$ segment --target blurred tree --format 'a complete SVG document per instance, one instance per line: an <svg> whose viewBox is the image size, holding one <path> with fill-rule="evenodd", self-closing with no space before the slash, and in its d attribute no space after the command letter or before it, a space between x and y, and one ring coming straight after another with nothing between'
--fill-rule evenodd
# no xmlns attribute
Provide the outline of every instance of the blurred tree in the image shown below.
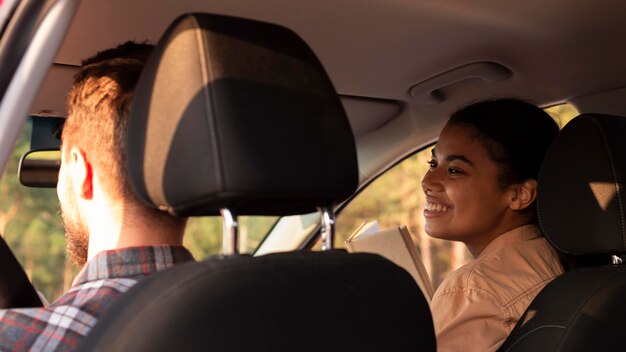
<svg viewBox="0 0 626 352"><path fill-rule="evenodd" d="M222 247L222 222L221 217L214 216L212 217L206 217L190 218L187 225L184 240L184 244L192 253L197 260L204 259L221 253ZM238 216L239 230L239 247L241 253L252 254L258 247L269 231L277 221L279 217L263 216Z"/></svg>
<svg viewBox="0 0 626 352"><path fill-rule="evenodd" d="M31 125L27 122L22 136L17 142L11 159L8 164L0 184L0 230L6 242L13 251L30 278L36 288L43 293L49 299L58 297L67 287L64 286L65 276L65 242L62 222L58 214L59 208L55 190L28 188L20 185L17 175L18 165L20 156L29 150ZM75 275L79 269L75 268L67 274Z"/></svg>

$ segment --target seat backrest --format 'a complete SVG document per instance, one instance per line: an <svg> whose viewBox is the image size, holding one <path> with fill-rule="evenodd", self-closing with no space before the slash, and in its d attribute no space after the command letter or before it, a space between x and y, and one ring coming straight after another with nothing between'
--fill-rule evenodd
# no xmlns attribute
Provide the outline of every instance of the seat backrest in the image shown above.
<svg viewBox="0 0 626 352"><path fill-rule="evenodd" d="M248 257L217 259L182 265L147 278L132 289L99 321L82 346L82 351L345 351L435 351L434 334L428 305L410 276L388 261L373 254L352 255L341 251L272 254L256 258Z"/></svg>
<svg viewBox="0 0 626 352"><path fill-rule="evenodd" d="M260 22L215 15L191 14L179 18L162 37L139 80L129 122L128 157L131 180L140 198L151 205L179 215L213 215L225 207L240 215L253 214L292 215L332 206L354 193L359 179L354 141L343 107L319 61L302 40L288 29ZM318 253L304 251L255 257L234 256L183 265L156 274L132 287L97 324L78 349L84 351L146 351L165 350L188 351L315 351L324 350L361 351L435 351L434 331L428 304L408 272L376 255L329 251Z"/></svg>
<svg viewBox="0 0 626 352"><path fill-rule="evenodd" d="M626 348L623 337L626 330L626 273L622 258L626 252L626 199L624 191L626 176L626 117L591 114L584 114L572 120L561 132L547 154L542 166L538 183L538 198L537 202L540 226L553 245L572 260L574 267L545 287L531 304L500 350L505 351L617 351Z"/></svg>

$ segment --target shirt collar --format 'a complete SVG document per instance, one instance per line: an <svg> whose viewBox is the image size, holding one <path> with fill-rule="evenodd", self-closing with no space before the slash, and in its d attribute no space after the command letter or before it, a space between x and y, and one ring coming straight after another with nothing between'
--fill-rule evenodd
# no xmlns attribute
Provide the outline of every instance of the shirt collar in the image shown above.
<svg viewBox="0 0 626 352"><path fill-rule="evenodd" d="M155 272L172 266L178 263L193 261L194 259L190 252L185 248L181 246L143 246L141 247L133 247L104 251L99 253L85 264L77 276L74 281L73 286L82 284L89 281L114 278L125 278L148 275Z"/></svg>
<svg viewBox="0 0 626 352"><path fill-rule="evenodd" d="M542 235L537 225L533 224L527 224L529 225L524 225L504 233L493 240L487 246L481 253L478 257L482 257L498 250L503 247L507 246L514 243L531 240L536 238L542 236Z"/></svg>

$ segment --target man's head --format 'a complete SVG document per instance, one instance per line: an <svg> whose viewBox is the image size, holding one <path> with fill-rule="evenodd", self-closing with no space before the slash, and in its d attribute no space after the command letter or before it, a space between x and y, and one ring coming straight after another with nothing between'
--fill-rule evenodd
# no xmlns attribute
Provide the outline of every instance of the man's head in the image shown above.
<svg viewBox="0 0 626 352"><path fill-rule="evenodd" d="M113 224L106 223L112 233L128 231L126 226L144 222L175 227L184 226L184 221L146 206L138 200L131 189L126 169L126 159L125 132L133 93L142 68L152 49L152 45L127 42L115 48L101 52L83 62L80 71L74 76L74 83L68 97L67 106L68 116L62 132L62 164L57 187L67 234L69 257L80 266L87 260L87 249L93 247L88 243L93 240L95 223L99 216L106 217L110 211L115 214ZM90 205L99 203L102 214L96 214ZM122 244L124 240L116 240L115 244Z"/></svg>

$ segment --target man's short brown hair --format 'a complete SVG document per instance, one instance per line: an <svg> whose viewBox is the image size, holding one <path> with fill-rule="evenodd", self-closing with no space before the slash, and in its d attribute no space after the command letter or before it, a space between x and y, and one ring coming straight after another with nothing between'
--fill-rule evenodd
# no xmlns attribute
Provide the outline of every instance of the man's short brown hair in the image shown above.
<svg viewBox="0 0 626 352"><path fill-rule="evenodd" d="M73 86L69 93L67 105L68 117L64 125L62 136L63 145L79 147L92 155L90 162L99 170L108 170L108 174L101 181L107 191L121 197L132 197L132 191L129 184L125 165L126 161L125 134L127 119L134 90L143 66L152 48L152 45L127 42L115 48L100 52L94 56L83 61L80 71L75 75Z"/></svg>
<svg viewBox="0 0 626 352"><path fill-rule="evenodd" d="M142 205L135 195L129 182L126 166L126 128L131 103L136 85L143 67L153 47L152 45L127 42L117 47L100 52L94 56L83 61L80 71L74 77L74 84L68 95L67 108L68 115L62 133L62 143L68 147L79 147L91 156L89 161L102 177L99 179L105 191L113 197L119 197ZM169 218L168 214L142 206L160 218Z"/></svg>

